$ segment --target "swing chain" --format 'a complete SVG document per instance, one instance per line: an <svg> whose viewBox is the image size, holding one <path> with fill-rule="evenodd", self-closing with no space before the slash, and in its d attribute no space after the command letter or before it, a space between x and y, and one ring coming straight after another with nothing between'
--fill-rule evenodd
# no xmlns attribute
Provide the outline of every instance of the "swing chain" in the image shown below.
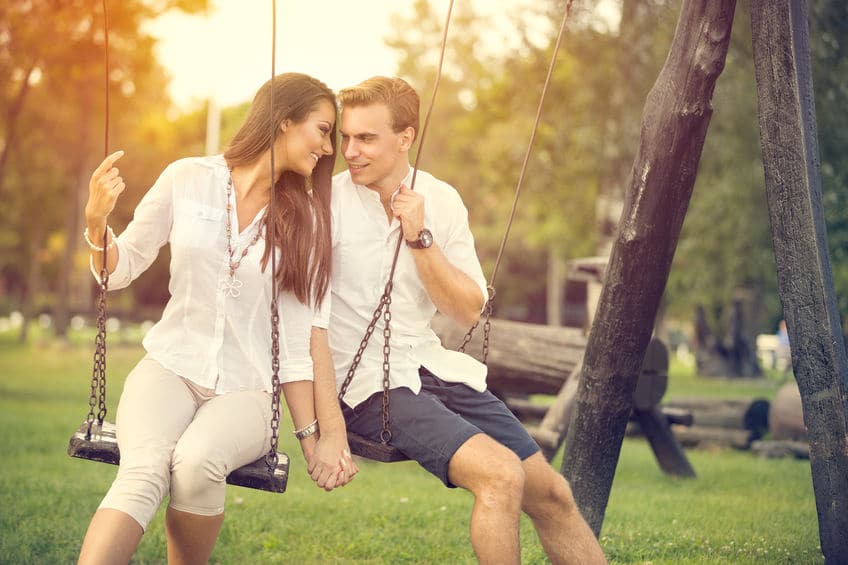
<svg viewBox="0 0 848 565"><path fill-rule="evenodd" d="M488 285L487 289L489 296L484 307L485 319L483 328L484 332L483 337L482 362L486 365L489 351L489 342L491 326L491 316L493 312L493 305L496 294L496 290L492 285ZM457 351L464 353L467 345L469 344L475 331L479 325L479 319L468 331L465 335L462 342Z"/></svg>
<svg viewBox="0 0 848 565"><path fill-rule="evenodd" d="M386 285L384 292L373 314L370 322L361 341L347 374L345 379L340 387L338 398L341 402L352 380L360 362L363 354L379 320L387 303L390 299L393 283L391 279Z"/></svg>
<svg viewBox="0 0 848 565"><path fill-rule="evenodd" d="M88 424L85 438L87 442L91 439L92 427L96 419L98 426L101 426L106 416L106 305L106 297L109 275L104 256L104 264L100 274L99 293L97 312L97 324L98 330L95 340L95 352L90 389L89 410L86 420ZM95 404L99 408L95 416ZM104 241L104 249L106 245Z"/></svg>
<svg viewBox="0 0 848 565"><path fill-rule="evenodd" d="M384 357L383 364L383 382L382 411L382 430L380 436L382 443L386 444L390 442L392 436L389 422L390 418L389 397L390 373L390 349L391 330L390 326L391 316L390 308L391 302L391 294L387 293L384 301L385 307L383 315L384 319L384 327L383 331L384 339L383 353Z"/></svg>
<svg viewBox="0 0 848 565"><path fill-rule="evenodd" d="M494 288L490 286L489 288L491 295L485 306L485 320L483 330L483 338L482 359L483 365L487 364L491 326L491 317L493 310L493 305L495 294Z"/></svg>
<svg viewBox="0 0 848 565"><path fill-rule="evenodd" d="M279 376L279 369L280 365L279 358L279 315L276 295L272 300L271 308L272 366L272 409L271 430L272 432L270 450L266 456L266 462L269 473L274 473L278 460L278 454L277 450L278 446L279 428L281 415L280 406L280 392L281 386Z"/></svg>

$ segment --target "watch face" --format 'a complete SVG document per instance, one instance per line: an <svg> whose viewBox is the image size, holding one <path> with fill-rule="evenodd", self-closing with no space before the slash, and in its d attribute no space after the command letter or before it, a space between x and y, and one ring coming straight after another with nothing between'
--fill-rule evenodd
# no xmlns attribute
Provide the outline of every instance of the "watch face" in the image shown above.
<svg viewBox="0 0 848 565"><path fill-rule="evenodd" d="M433 238L432 234L429 230L425 228L419 234L419 242L422 248L429 248L433 243Z"/></svg>

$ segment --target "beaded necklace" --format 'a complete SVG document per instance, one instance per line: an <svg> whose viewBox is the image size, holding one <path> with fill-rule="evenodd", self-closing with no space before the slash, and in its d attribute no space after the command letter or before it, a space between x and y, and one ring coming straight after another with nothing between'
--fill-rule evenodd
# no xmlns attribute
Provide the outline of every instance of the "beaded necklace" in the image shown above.
<svg viewBox="0 0 848 565"><path fill-rule="evenodd" d="M252 238L248 244L242 251L239 257L234 260L235 254L232 243L232 228L231 215L232 209L231 200L233 183L231 175L227 185L226 229L227 239L227 248L229 268L229 279L223 283L223 288L224 294L235 298L240 295L243 282L236 278L235 274L243 259L247 254L252 246L256 243L261 236L262 228L266 220L264 217L258 224L256 233Z"/></svg>

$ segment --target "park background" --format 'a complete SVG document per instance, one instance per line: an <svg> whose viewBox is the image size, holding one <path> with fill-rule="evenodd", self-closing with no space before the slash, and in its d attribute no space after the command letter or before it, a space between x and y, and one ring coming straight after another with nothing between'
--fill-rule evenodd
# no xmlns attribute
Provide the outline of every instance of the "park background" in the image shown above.
<svg viewBox="0 0 848 565"><path fill-rule="evenodd" d="M87 269L88 253L81 236L88 177L103 155L104 98L102 10L97 0L31 1L6 4L0 15L0 113L0 402L3 408L2 519L0 523L0 562L72 562L76 544L114 469L65 459L54 440L68 435L85 413L96 287ZM665 59L679 13L679 0L611 0L594 4L576 1L556 67L498 286L495 316L534 323L557 323L563 313L562 294L567 260L608 253L638 141L644 100ZM128 151L120 166L128 187L110 223L120 233L138 201L169 161L207 152L209 115L220 114L219 144L225 145L245 115L251 94L270 71L270 3L247 3L256 18L239 31L212 26L216 41L238 55L232 62L207 55L207 46L177 22L231 8L232 2L130 0L110 3L110 148ZM446 63L421 166L458 187L467 205L485 272L490 272L501 239L564 2L457 2L450 29ZM714 111L692 199L663 300L657 331L672 347L693 342L694 310L700 306L713 332L723 340L734 300L743 304L747 334L774 333L782 316L777 292L760 153L748 1L739 0L726 65L713 96ZM667 482L640 443L626 443L601 541L612 558L621 562L702 560L811 562L817 559L817 535L808 464L794 461L762 462L745 453L694 454L697 483ZM420 89L425 106L432 88L447 1L371 2L365 1L356 3L360 19L281 1L278 72L295 69L322 77L322 56L352 74L325 79L335 89L377 73L402 75ZM824 203L836 291L843 320L848 313L848 155L844 150L848 133L848 8L838 0L809 0L810 32ZM437 485L407 466L402 481L370 465L348 498L370 507L360 524L342 523L353 539L312 555L317 562L343 555L352 562L469 560L464 541L468 499L451 495L439 506L454 510L451 523L415 515L404 531L428 526L436 537L450 531L456 552L445 558L422 537L411 543L398 533L385 534L386 558L375 547L356 552L357 543L367 545L368 524L383 531L396 519L397 500L415 498L390 490L382 507L378 485L396 482L435 493ZM117 361L109 365L113 402L125 373L140 354L137 338L167 300L168 250L131 288L109 296ZM718 396L773 395L781 376L767 371L761 381L714 379L704 385L684 356L674 363L669 395L694 391ZM286 500L238 493L229 496L255 502L269 524L306 513L313 502L326 512L341 512L329 498L304 493L295 468ZM168 63L180 53L205 71L208 99L169 88ZM302 515L259 544L265 560L285 560ZM253 545L230 532L215 555L230 563ZM139 554L141 561L157 562L161 547L161 523ZM739 496L720 501L720 508L698 509L717 492ZM234 72L257 62L264 73L248 80ZM731 484L710 481L710 470L739 478ZM364 37L378 37L391 57L371 49ZM181 34L180 49L171 46L157 34ZM772 500L748 505L748 515L735 507L760 495ZM691 519L713 525L713 531L679 523ZM242 84L241 96L224 89L229 82ZM530 536L528 560L541 559ZM267 48L250 38L267 35ZM297 508L274 514L274 506Z"/></svg>

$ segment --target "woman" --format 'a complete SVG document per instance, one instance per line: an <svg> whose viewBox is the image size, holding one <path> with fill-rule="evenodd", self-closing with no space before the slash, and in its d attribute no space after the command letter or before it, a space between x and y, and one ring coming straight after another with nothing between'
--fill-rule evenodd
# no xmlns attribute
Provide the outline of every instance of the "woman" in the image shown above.
<svg viewBox="0 0 848 565"><path fill-rule="evenodd" d="M92 270L99 276L103 260L104 232L111 289L125 287L150 265L165 242L171 245L170 299L159 322L144 337L147 355L127 377L117 412L118 441L122 456L118 476L91 521L81 550L80 563L128 563L144 531L166 494L171 496L165 519L169 563L207 562L223 521L226 474L269 451L271 410L271 285L278 287L280 381L312 478L326 491L349 482L358 471L349 454L344 424L336 398L332 365L320 306L328 293L331 248L329 201L335 150L335 96L322 82L303 74L282 74L259 88L247 118L223 156L182 159L168 166L141 202L125 232L116 239L106 221L125 185L114 163L124 154L121 150L107 157L91 176L85 237L92 251ZM268 217L271 183L269 137L274 130L274 213ZM265 233L271 224L276 229L277 269L271 280L271 248ZM273 95L273 128L269 122Z"/></svg>

